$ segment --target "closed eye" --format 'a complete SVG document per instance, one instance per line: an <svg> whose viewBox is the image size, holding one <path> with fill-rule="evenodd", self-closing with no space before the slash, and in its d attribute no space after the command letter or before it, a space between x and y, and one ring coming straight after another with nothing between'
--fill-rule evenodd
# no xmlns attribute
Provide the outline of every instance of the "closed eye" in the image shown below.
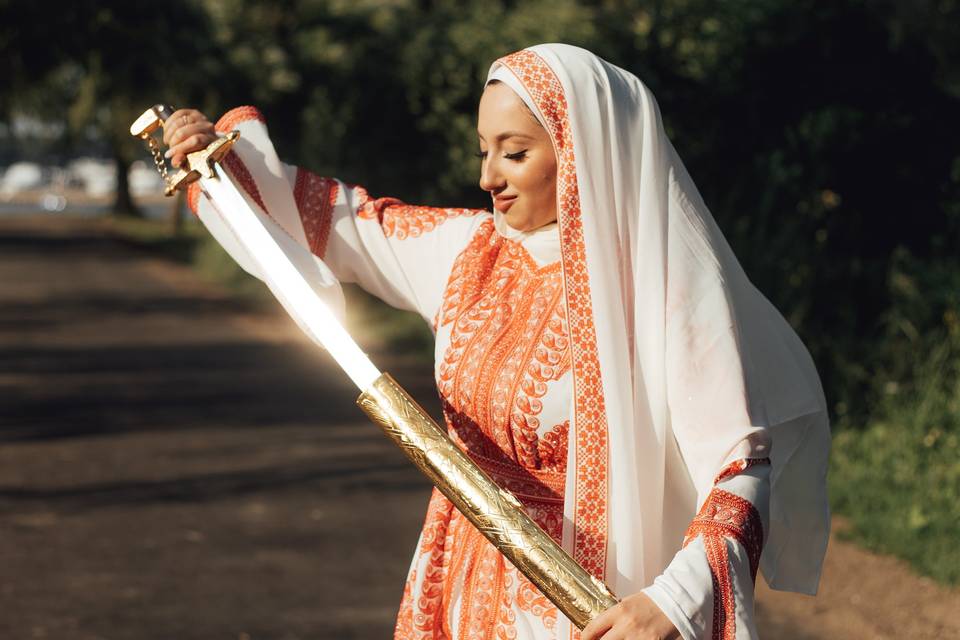
<svg viewBox="0 0 960 640"><path fill-rule="evenodd" d="M513 153L504 153L503 158L513 160L518 160L522 159L526 157L527 150L523 150ZM488 156L488 152L484 151L479 151L474 154L477 158L484 159Z"/></svg>

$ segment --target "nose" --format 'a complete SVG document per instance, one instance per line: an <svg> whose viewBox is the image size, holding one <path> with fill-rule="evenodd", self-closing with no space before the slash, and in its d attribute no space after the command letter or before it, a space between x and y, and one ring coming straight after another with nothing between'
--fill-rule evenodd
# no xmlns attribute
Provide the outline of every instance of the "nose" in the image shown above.
<svg viewBox="0 0 960 640"><path fill-rule="evenodd" d="M491 193L502 190L505 185L505 181L498 169L498 164L495 158L489 156L482 162L479 183L480 188Z"/></svg>

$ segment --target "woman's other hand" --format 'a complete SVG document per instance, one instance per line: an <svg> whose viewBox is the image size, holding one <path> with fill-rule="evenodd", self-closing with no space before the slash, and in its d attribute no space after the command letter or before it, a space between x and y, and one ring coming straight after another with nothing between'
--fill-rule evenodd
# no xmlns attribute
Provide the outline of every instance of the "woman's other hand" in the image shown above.
<svg viewBox="0 0 960 640"><path fill-rule="evenodd" d="M205 148L218 137L214 126L203 113L194 109L178 109L163 124L163 141L168 147L165 157L172 158L171 162L174 167L179 168L184 161L187 154Z"/></svg>
<svg viewBox="0 0 960 640"><path fill-rule="evenodd" d="M589 623L581 633L581 640L675 640L681 636L673 624L648 596L642 593L637 593L625 598L618 604L606 610Z"/></svg>

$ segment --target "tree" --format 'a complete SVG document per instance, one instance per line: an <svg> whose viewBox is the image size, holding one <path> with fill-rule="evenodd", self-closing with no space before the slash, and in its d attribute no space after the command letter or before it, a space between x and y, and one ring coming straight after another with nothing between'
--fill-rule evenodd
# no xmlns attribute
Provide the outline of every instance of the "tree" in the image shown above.
<svg viewBox="0 0 960 640"><path fill-rule="evenodd" d="M4 26L0 31L0 70L8 80L8 88L0 104L7 118L16 110L33 112L55 120L65 120L75 138L92 126L106 139L117 163L118 187L114 211L123 214L136 213L126 180L130 163L142 152L129 134L129 124L148 106L163 101L194 103L208 91L202 71L210 59L215 59L207 15L194 3L182 0L166 3L160 13L155 3L138 0L103 2L83 0L52 9L40 3L19 1L3 4Z"/></svg>

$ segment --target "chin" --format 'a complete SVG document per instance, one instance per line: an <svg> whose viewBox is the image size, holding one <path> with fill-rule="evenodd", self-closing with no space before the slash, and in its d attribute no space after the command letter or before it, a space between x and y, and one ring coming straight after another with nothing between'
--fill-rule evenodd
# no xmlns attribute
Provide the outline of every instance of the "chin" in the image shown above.
<svg viewBox="0 0 960 640"><path fill-rule="evenodd" d="M516 214L500 212L507 224L512 228L519 231L531 231L534 227L531 220L527 217L521 216Z"/></svg>

